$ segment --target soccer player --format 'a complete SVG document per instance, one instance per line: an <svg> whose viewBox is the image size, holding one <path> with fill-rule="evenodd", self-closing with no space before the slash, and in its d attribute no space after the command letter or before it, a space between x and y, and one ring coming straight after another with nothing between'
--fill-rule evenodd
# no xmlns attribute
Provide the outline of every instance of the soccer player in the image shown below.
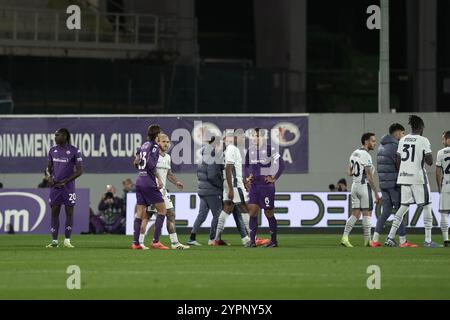
<svg viewBox="0 0 450 320"><path fill-rule="evenodd" d="M258 212L263 209L269 223L271 238L263 247L271 248L278 246L277 235L277 221L274 214L275 183L284 171L284 163L277 149L273 147L266 141L268 138L260 128L256 128L253 133L253 137L246 155L245 164L245 170L246 182L249 188L249 202L248 206L250 215L249 227L250 231L250 241L246 247L257 247L256 236L258 225Z"/></svg>
<svg viewBox="0 0 450 320"><path fill-rule="evenodd" d="M445 131L442 137L442 142L445 147L437 153L436 172L436 180L438 188L440 195L440 199L439 210L441 214L441 229L443 237L444 245L446 247L450 247L449 237L448 230L448 222L450 210L450 131Z"/></svg>
<svg viewBox="0 0 450 320"><path fill-rule="evenodd" d="M51 186L49 200L52 213L51 224L52 242L46 247L51 248L58 247L59 217L61 206L64 205L66 214L64 247L74 248L70 241L73 224L73 212L76 201L75 183L75 179L82 175L82 159L80 151L70 143L70 132L65 128L60 128L55 133L55 138L56 146L51 147L48 154L48 162L46 174L50 187Z"/></svg>
<svg viewBox="0 0 450 320"><path fill-rule="evenodd" d="M221 235L225 227L226 218L233 212L235 204L239 207L240 213L236 212L234 216L236 219L243 220L243 215L248 212L246 205L247 197L243 181L242 168L242 157L239 149L236 145L244 146L244 133L233 132L235 133L227 133L225 139L226 148L224 154L225 169L224 169L223 196L223 209L219 216L214 243L215 246L226 245L228 244L221 239ZM241 240L245 246L250 240L244 227L244 220L236 224L242 228L240 228Z"/></svg>
<svg viewBox="0 0 450 320"><path fill-rule="evenodd" d="M382 195L382 214L378 217L372 243L372 247L380 247L383 245L379 241L379 237L387 220L393 212L393 208L395 209L394 214L400 206L400 188L397 184L398 173L398 169L396 165L396 157L399 141L405 134L405 129L401 124L395 123L389 127L389 134L384 135L381 139L377 154L377 168L379 180L379 184ZM402 222L399 229L400 247L419 247L406 240L406 229L404 223Z"/></svg>
<svg viewBox="0 0 450 320"><path fill-rule="evenodd" d="M169 138L166 134L162 133L158 137L158 143L160 150L158 161L156 167L158 179L161 179L162 188L161 190L167 211L167 227L171 244L171 248L180 250L189 249L189 247L180 243L176 232L175 221L175 213L173 204L168 194L166 187L166 181L168 180L180 190L184 187L183 183L177 180L175 175L171 170L171 157L167 152L170 147L170 142ZM139 241L143 249L149 249L144 244L145 235L146 229L150 216L142 221L140 238Z"/></svg>
<svg viewBox="0 0 450 320"><path fill-rule="evenodd" d="M371 217L373 206L372 189L375 195L376 203L378 203L380 199L377 188L374 182L374 168L371 156L368 152L374 150L377 143L374 133L364 133L361 138L362 147L354 151L349 158L349 162L348 175L353 177L353 181L351 189L352 210L352 214L347 221L341 241L341 245L348 247L353 247L348 237L355 224L359 220L362 211L363 219L364 246L371 246Z"/></svg>
<svg viewBox="0 0 450 320"><path fill-rule="evenodd" d="M408 211L411 204L415 203L424 210L425 240L424 246L429 248L440 247L439 244L432 242L431 236L433 219L431 209L431 203L429 195L430 189L424 163L432 167L433 161L431 146L429 140L422 136L425 126L423 121L419 116L411 115L409 118L409 124L413 132L400 139L399 143L396 161L399 168L399 175L397 180L397 184L401 185L401 205L396 214L389 233L388 237L385 242L385 246L393 247L398 246L394 239L396 233L403 219L404 214Z"/></svg>
<svg viewBox="0 0 450 320"><path fill-rule="evenodd" d="M161 243L159 241L166 213L166 208L164 200L156 182L155 171L159 157L160 149L155 140L162 131L158 125L153 124L149 126L147 131L148 139L139 149L134 161L134 165L139 170L136 186L137 210L134 222L134 232L133 243L131 248L139 250L143 249L139 242L139 238L141 229L142 219L148 215L147 211L147 207L153 204L158 212L155 224L154 237L151 247L157 249L169 249Z"/></svg>

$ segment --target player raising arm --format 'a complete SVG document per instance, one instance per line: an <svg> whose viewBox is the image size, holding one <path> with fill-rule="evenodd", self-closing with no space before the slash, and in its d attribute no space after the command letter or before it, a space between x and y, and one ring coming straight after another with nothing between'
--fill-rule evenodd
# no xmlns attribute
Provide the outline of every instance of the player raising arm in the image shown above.
<svg viewBox="0 0 450 320"><path fill-rule="evenodd" d="M76 200L75 183L75 179L82 175L82 159L80 151L70 143L70 132L65 128L60 128L55 133L55 139L56 145L50 148L48 156L48 163L46 172L51 189L49 199L52 213L51 224L52 242L46 247L51 248L58 247L59 217L61 207L64 203L66 215L64 247L74 248L70 241L73 224L73 213Z"/></svg>
<svg viewBox="0 0 450 320"><path fill-rule="evenodd" d="M446 247L450 247L449 237L448 230L449 227L448 222L450 210L450 131L443 132L442 141L444 148L440 150L437 154L436 171L436 180L438 189L440 196L439 210L441 214L441 229L443 237L444 245Z"/></svg>
<svg viewBox="0 0 450 320"><path fill-rule="evenodd" d="M375 171L369 151L374 150L376 143L375 133L364 133L361 138L362 147L354 151L351 155L349 161L348 175L353 177L353 181L351 189L352 210L352 214L346 223L343 235L341 240L341 244L346 247L353 247L348 237L355 224L363 213L363 218L364 246L371 246L371 218L373 206L372 190L376 198L375 202L378 203L380 199L377 188L375 184L373 175Z"/></svg>

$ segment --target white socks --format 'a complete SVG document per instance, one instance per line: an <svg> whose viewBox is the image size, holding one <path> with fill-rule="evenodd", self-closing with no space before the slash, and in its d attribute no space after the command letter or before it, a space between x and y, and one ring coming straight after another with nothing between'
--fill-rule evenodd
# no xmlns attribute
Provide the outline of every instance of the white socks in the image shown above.
<svg viewBox="0 0 450 320"><path fill-rule="evenodd" d="M180 241L178 241L177 233L171 233L173 234L169 234L169 236L171 244L176 244Z"/></svg>
<svg viewBox="0 0 450 320"><path fill-rule="evenodd" d="M372 238L373 242L379 242L379 233L375 232L374 231L373 240Z"/></svg>
<svg viewBox="0 0 450 320"><path fill-rule="evenodd" d="M249 223L250 217L249 213L241 213L244 223L248 236L250 233Z"/></svg>
<svg viewBox="0 0 450 320"><path fill-rule="evenodd" d="M448 226L449 213L441 213L441 228L443 239L443 241L449 241L449 233L448 235L449 224Z"/></svg>
<svg viewBox="0 0 450 320"><path fill-rule="evenodd" d="M364 240L366 241L370 241L371 237L371 217L369 216L363 216L362 222L363 228Z"/></svg>
<svg viewBox="0 0 450 320"><path fill-rule="evenodd" d="M343 237L348 237L348 236L353 228L358 219L353 215L351 215L347 221L347 223L346 223L343 235Z"/></svg>
<svg viewBox="0 0 450 320"><path fill-rule="evenodd" d="M388 236L390 239L394 239L397 231L403 219L404 215L408 212L409 208L409 206L401 205L401 206L396 213Z"/></svg>
<svg viewBox="0 0 450 320"><path fill-rule="evenodd" d="M423 207L424 220L425 234L425 242L429 243L432 242L432 237L431 237L433 218L432 216L431 205L429 204Z"/></svg>
<svg viewBox="0 0 450 320"><path fill-rule="evenodd" d="M399 236L400 244L402 244L406 243L406 236Z"/></svg>
<svg viewBox="0 0 450 320"><path fill-rule="evenodd" d="M225 227L225 225L226 219L230 216L224 211L222 211L218 219L218 223L216 232L216 236L215 240L217 241L220 240L221 233L222 233Z"/></svg>
<svg viewBox="0 0 450 320"><path fill-rule="evenodd" d="M142 244L140 245L144 244L145 234L140 234L139 237L139 244Z"/></svg>
<svg viewBox="0 0 450 320"><path fill-rule="evenodd" d="M243 245L247 244L250 240L249 236L247 236L241 239Z"/></svg>

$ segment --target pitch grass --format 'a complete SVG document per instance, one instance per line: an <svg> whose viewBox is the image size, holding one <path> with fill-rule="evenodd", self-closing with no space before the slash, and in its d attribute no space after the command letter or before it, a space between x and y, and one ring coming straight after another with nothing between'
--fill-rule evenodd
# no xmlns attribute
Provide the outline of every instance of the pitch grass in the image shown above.
<svg viewBox="0 0 450 320"><path fill-rule="evenodd" d="M87 236L75 235L72 240L75 249L58 248L48 249L44 247L49 241L49 236L31 235L2 235L0 239L0 299L7 299L411 299L450 299L450 248L428 249L422 247L417 249L383 248L363 248L361 235L352 235L351 240L357 247L350 249L339 246L340 235L280 235L280 247L271 249L257 248L242 248L238 236L228 234L226 238L233 244L228 247L197 247L184 251L135 251L128 249L132 237L107 235ZM68 290L65 285L69 275L65 272L70 264L81 268L81 290ZM378 265L381 270L381 290L367 290L366 281L369 276L366 272L369 265ZM422 244L423 236L410 236L410 240ZM199 240L206 243L206 236L200 235ZM186 241L187 235L180 235L181 240ZM163 237L163 242L167 244L169 239ZM440 240L440 236L435 234L435 240Z"/></svg>

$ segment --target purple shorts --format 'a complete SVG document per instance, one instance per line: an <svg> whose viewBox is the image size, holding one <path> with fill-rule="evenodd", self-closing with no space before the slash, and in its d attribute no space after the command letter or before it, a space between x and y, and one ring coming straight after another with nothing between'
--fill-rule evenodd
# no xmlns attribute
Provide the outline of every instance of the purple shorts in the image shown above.
<svg viewBox="0 0 450 320"><path fill-rule="evenodd" d="M249 193L249 204L254 204L258 205L262 209L274 209L275 187L273 184L262 185L256 184L258 185L251 185Z"/></svg>
<svg viewBox="0 0 450 320"><path fill-rule="evenodd" d="M164 201L162 194L159 189L158 189L154 187L145 187L138 185L136 185L136 193L137 205L144 205L149 206L153 204L161 203L165 202Z"/></svg>
<svg viewBox="0 0 450 320"><path fill-rule="evenodd" d="M50 206L58 205L73 206L76 204L76 194L74 188L67 188L67 185L66 187L60 188L50 188L50 192L49 201Z"/></svg>

